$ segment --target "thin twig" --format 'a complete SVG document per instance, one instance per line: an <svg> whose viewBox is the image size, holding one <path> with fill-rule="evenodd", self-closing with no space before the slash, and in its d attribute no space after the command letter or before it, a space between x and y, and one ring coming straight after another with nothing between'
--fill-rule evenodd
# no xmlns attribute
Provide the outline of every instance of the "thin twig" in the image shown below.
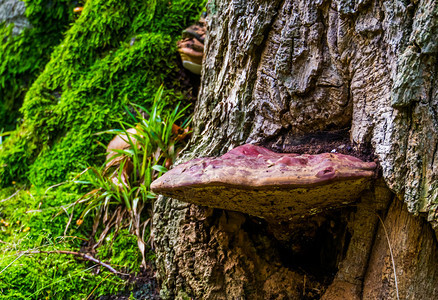
<svg viewBox="0 0 438 300"><path fill-rule="evenodd" d="M69 219L64 232L64 236L66 236L68 229L68 228L72 221L74 212L74 207L76 206L73 206L71 214L69 217ZM66 213L68 216L68 214L67 210L63 207L62 207Z"/></svg>
<svg viewBox="0 0 438 300"><path fill-rule="evenodd" d="M91 292L86 299L87 300L88 300L99 286L102 282L108 278L111 274L109 274L99 282L94 288Z"/></svg>
<svg viewBox="0 0 438 300"><path fill-rule="evenodd" d="M100 235L98 240L94 246L93 245L93 249L96 249L103 241L107 235L110 229L115 225L116 225L119 219L121 209L120 205L113 214L110 220ZM91 236L95 236L94 235L97 230L99 224L98 220L97 222L95 221L93 225L93 232ZM116 236L118 230L117 229L113 236ZM116 217L116 219L113 223L113 221Z"/></svg>
<svg viewBox="0 0 438 300"><path fill-rule="evenodd" d="M22 253L10 263L1 271L0 270L0 274L4 272L8 267L9 269L9 265L10 267L11 265L25 254L27 253L25 252Z"/></svg>
<svg viewBox="0 0 438 300"><path fill-rule="evenodd" d="M397 298L399 300L399 293L397 279L395 264L394 258L391 245L389 238L389 236L383 221L379 215L377 214L378 217L383 227L386 237L390 252L390 254L392 261L394 275L396 292Z"/></svg>
<svg viewBox="0 0 438 300"><path fill-rule="evenodd" d="M36 210L30 210L25 212L26 214L31 213L42 212L43 210L38 209Z"/></svg>
<svg viewBox="0 0 438 300"><path fill-rule="evenodd" d="M44 193L45 196L49 190L56 187L60 186L69 182L70 181L64 181L66 182L62 182L51 186L47 188L45 192Z"/></svg>
<svg viewBox="0 0 438 300"><path fill-rule="evenodd" d="M61 250L45 251L41 251L37 250L39 251L30 251L22 253L24 254L41 254L39 253L51 254L55 253L56 254L65 254L77 256L81 257L85 259L96 263L106 268L111 272L117 275L124 275L129 276L129 274L123 273L120 272L116 270L111 266L87 254L78 252Z"/></svg>
<svg viewBox="0 0 438 300"><path fill-rule="evenodd" d="M59 280L55 281L51 281L51 283L42 287L32 294L31 296L33 296L37 294L41 291L47 288L48 287L55 285L63 281L66 281L67 279L71 279L72 276L76 276L77 274L84 273L98 266L99 265L94 265L84 270L82 270L75 272L67 277L63 277Z"/></svg>
<svg viewBox="0 0 438 300"><path fill-rule="evenodd" d="M13 194L7 198L0 200L0 203L2 203L11 199L19 193L23 188L21 188L18 190Z"/></svg>
<svg viewBox="0 0 438 300"><path fill-rule="evenodd" d="M143 226L141 225L139 226L143 227L142 230L142 234L141 239L144 241L145 230L147 225L148 225L151 219L152 218L148 218L143 224Z"/></svg>
<svg viewBox="0 0 438 300"><path fill-rule="evenodd" d="M303 282L303 292L302 296L305 296L306 294L306 275L304 275Z"/></svg>
<svg viewBox="0 0 438 300"><path fill-rule="evenodd" d="M78 239L85 241L88 241L88 239L80 237L74 236L69 236L65 235L63 236L59 236L54 239L59 239L63 240L56 243L60 243L63 242L65 238L69 238Z"/></svg>

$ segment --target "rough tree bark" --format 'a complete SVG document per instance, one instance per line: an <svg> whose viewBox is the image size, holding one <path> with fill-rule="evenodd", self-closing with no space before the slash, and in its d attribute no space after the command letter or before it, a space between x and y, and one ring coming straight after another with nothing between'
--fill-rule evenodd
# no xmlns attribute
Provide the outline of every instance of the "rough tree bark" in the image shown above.
<svg viewBox="0 0 438 300"><path fill-rule="evenodd" d="M24 1L14 0L0 0L0 23L7 22L5 24L14 23L14 27L12 32L15 36L21 33L23 29L31 26L29 22L26 18L25 13L26 7Z"/></svg>
<svg viewBox="0 0 438 300"><path fill-rule="evenodd" d="M327 145L327 138L347 132L350 143L339 147L351 147L358 153L372 153L381 165L382 175L373 188L364 194L355 206L310 217L301 224L268 224L263 220L239 213L191 205L177 200L160 198L155 204L153 233L157 256L158 275L162 283L163 298L229 299L394 299L396 295L394 272L388 245L392 245L400 298L405 299L433 299L438 297L438 253L435 227L438 204L437 158L438 136L438 88L437 71L438 43L438 3L434 0L389 1L369 0L295 0L210 0L207 37L201 87L194 118L194 134L189 148L180 162L196 157L218 155L244 143L258 143L283 152ZM384 228L377 215L383 218Z"/></svg>

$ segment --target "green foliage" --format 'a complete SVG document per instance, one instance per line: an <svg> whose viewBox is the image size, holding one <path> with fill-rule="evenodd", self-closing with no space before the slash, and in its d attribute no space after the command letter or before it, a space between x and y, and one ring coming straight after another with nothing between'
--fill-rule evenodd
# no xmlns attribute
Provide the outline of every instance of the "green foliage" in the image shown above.
<svg viewBox="0 0 438 300"><path fill-rule="evenodd" d="M198 18L205 1L115 1L91 0L86 2L83 13L67 32L63 41L53 52L50 61L26 94L22 110L24 122L20 127L3 145L3 149L0 153L0 185L7 186L12 181L24 181L28 176L34 184L43 185L53 184L65 180L72 171L77 171L79 167L78 161L93 163L102 151L92 134L98 131L113 127L126 116L122 107L130 101L148 106L147 101L163 82L173 96L174 102L184 100L184 92L177 89L180 85L176 78L176 57L175 44L183 28ZM18 145L16 136L20 136Z"/></svg>
<svg viewBox="0 0 438 300"><path fill-rule="evenodd" d="M91 294L96 298L101 295L116 294L118 290L129 288L126 282L101 267L66 254L29 254L33 250L63 250L78 251L88 237L94 220L90 213L78 227L74 221L82 212L69 205L86 192L83 186L69 182L86 165L95 165L104 162L104 146L111 137L98 136L94 133L114 128L129 116L125 109L132 101L150 109L154 93L164 83L164 112L186 98L177 79L175 44L182 30L197 20L206 1L173 0L124 1L118 0L87 0L81 16L72 17L72 10L77 1L62 1L26 0L27 14L33 26L14 38L11 34L11 28L0 24L0 123L0 132L13 130L16 126L15 121L19 115L15 113L24 98L21 110L22 120L15 131L6 134L9 138L0 142L0 189L0 239L0 299L85 299ZM129 235L127 228L121 228L118 232L110 231L97 251L96 256L123 272L138 271L141 259L137 246L137 237ZM22 190L10 199L19 184ZM96 233L96 239L101 235L101 227ZM48 187L65 181L64 185ZM71 224L65 234L66 224Z"/></svg>
<svg viewBox="0 0 438 300"><path fill-rule="evenodd" d="M12 31L13 25L0 24L0 38L2 41L0 44L0 129L13 130L16 125L16 121L19 116L18 111L21 106L25 94L29 86L33 83L37 76L43 69L49 58L54 46L58 44L72 19L72 11L73 9L71 1L64 0L52 1L49 2L40 0L26 0L26 16L32 27L25 29L19 36L13 36Z"/></svg>
<svg viewBox="0 0 438 300"><path fill-rule="evenodd" d="M18 194L6 201L0 203L0 299L51 299L84 299L97 287L93 295L101 295L114 294L120 289L126 287L126 282L104 269L99 274L95 273L100 267L90 262L84 261L79 261L74 256L62 254L30 254L29 252L39 250L45 251L78 249L87 237L87 232L82 231L81 227L71 228L65 237L64 231L69 219L68 214L62 214L56 217L60 209L60 204L65 201L74 201L80 191L78 185L68 184L50 189L42 190L33 187L29 191L19 190ZM133 237L122 231L113 245L114 249L110 254L106 248L102 259L117 262L119 269L133 270L138 268L138 255L133 254L137 244L131 242ZM3 190L0 199L14 192L11 188Z"/></svg>
<svg viewBox="0 0 438 300"><path fill-rule="evenodd" d="M189 132L188 122L184 122L182 128L176 124L183 116L187 108L179 109L179 104L171 111L165 110L165 102L163 98L163 89L162 85L156 93L150 110L140 107L148 117L144 117L137 109L137 117L128 112L137 124L121 122L123 130L110 130L102 133L118 134L116 139L125 146L110 150L109 157L102 168L89 167L78 176L86 178L79 183L91 185L91 190L75 203L86 203L86 207L81 214L80 225L84 216L92 211L96 213L94 228L102 221L105 228L103 232L108 232L109 228L128 224L132 231L137 237L140 253L144 254L147 246L143 239L145 227L141 225L146 223L143 209L149 204L148 199L155 199L155 195L150 190L150 183L160 176L172 163L184 145L184 138ZM98 246L106 236L103 233L97 240ZM108 215L117 215L114 222ZM126 213L129 217L125 218Z"/></svg>
<svg viewBox="0 0 438 300"><path fill-rule="evenodd" d="M127 272L138 272L142 257L138 250L137 243L137 239L134 235L130 234L127 229L121 229L118 233L112 232L106 237L106 243L102 244L99 248L99 254L101 259L108 261L116 268L123 268Z"/></svg>

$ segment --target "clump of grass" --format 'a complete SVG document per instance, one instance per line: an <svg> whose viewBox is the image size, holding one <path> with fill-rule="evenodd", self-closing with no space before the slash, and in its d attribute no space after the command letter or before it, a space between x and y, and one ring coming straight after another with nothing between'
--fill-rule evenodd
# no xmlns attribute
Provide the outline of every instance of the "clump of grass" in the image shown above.
<svg viewBox="0 0 438 300"><path fill-rule="evenodd" d="M172 110L165 110L165 102L162 98L163 92L162 85L156 93L150 111L138 105L133 104L137 117L129 113L135 123L120 122L122 129L105 131L98 134L108 133L116 134L126 143L126 147L119 149L108 149L110 152L104 165L99 168L93 166L88 168L79 175L85 179L77 182L89 185L93 188L75 203L84 203L86 206L76 223L80 225L87 214L91 212L96 212L94 222L92 236L96 233L99 224L103 224L103 229L93 248L98 247L104 240L111 228L115 227L116 231L125 225L129 227L131 232L137 237L137 243L143 258L142 263L143 267L146 262L144 254L147 247L144 238L146 229L150 218L141 217L146 205L157 196L150 189L151 182L166 172L184 146L184 139L189 133L188 120L184 121L181 127L175 124L182 119L188 106L181 109L179 104Z"/></svg>

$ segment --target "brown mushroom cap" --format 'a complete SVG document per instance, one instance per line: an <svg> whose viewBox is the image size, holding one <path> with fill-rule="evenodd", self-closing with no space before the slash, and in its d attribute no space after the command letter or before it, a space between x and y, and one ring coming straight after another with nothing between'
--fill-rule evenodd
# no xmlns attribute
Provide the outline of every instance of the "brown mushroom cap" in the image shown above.
<svg viewBox="0 0 438 300"><path fill-rule="evenodd" d="M107 154L106 158L107 162L107 167L118 164L123 158L121 157L110 160L112 157L118 154L115 150L125 150L131 148L128 137L124 134L119 134L114 137L109 143L107 147ZM138 134L136 128L130 128L126 130L129 134ZM133 144L137 144L137 140L134 136L130 135L131 140Z"/></svg>
<svg viewBox="0 0 438 300"><path fill-rule="evenodd" d="M316 155L275 153L263 147L247 144L236 148L219 158L199 158L179 165L156 180L151 185L152 191L156 193L199 205L243 212L252 215L272 220L291 220L317 213L328 209L340 207L353 202L357 200L361 192L369 187L371 181L375 174L376 166L375 162L366 162L351 156L334 153L325 153Z"/></svg>

